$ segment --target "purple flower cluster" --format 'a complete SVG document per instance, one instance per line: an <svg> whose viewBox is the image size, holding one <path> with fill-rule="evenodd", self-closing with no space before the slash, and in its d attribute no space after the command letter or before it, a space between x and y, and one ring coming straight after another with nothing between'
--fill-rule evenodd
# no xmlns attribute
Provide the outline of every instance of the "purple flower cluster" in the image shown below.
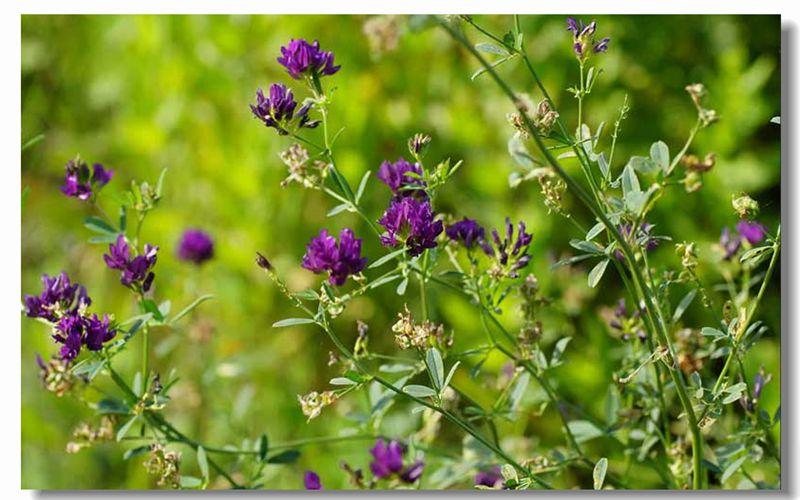
<svg viewBox="0 0 800 500"><path fill-rule="evenodd" d="M501 469L499 466L495 466L487 470L481 470L475 475L474 482L475 486L484 486L490 488L496 488L503 484L504 480L501 474Z"/></svg>
<svg viewBox="0 0 800 500"><path fill-rule="evenodd" d="M583 22L572 17L567 17L567 29L573 33L573 48L576 55L582 62L592 53L598 54L606 51L610 42L610 38L606 37L596 42L594 38L596 27L596 22L592 21L589 25L584 25Z"/></svg>
<svg viewBox="0 0 800 500"><path fill-rule="evenodd" d="M424 250L437 247L436 239L443 230L443 222L436 219L429 200L418 200L412 197L394 198L378 223L386 229L386 234L381 236L381 241L384 246L395 247L402 243L406 246L408 256L414 257L422 254Z"/></svg>
<svg viewBox="0 0 800 500"><path fill-rule="evenodd" d="M403 158L399 158L396 162L392 163L388 161L384 161L381 165L376 176L380 180L390 188L395 197L412 196L418 193L425 197L424 191L417 188L426 186L425 181L421 178L423 174L422 168L419 163L411 163Z"/></svg>
<svg viewBox="0 0 800 500"><path fill-rule="evenodd" d="M113 170L107 169L101 164L95 163L90 171L88 164L79 158L67 162L65 166L65 184L61 186L61 190L65 195L83 200L87 200L91 198L94 192L107 184L113 176Z"/></svg>
<svg viewBox="0 0 800 500"><path fill-rule="evenodd" d="M367 259L361 257L361 246L362 240L355 237L351 229L345 228L340 233L338 245L335 237L329 235L327 230L323 229L307 246L307 251L303 258L302 267L318 274L328 271L330 283L339 286L344 284L349 276L361 272L366 265Z"/></svg>
<svg viewBox="0 0 800 500"><path fill-rule="evenodd" d="M479 239L478 243L487 255L496 259L500 266L504 268L508 268L507 276L511 278L517 278L519 275L518 271L527 266L532 257L527 253L532 239L532 235L526 232L526 227L523 221L519 221L516 238L514 235L514 227L508 216L505 220L506 231L502 241L497 230L493 229L491 234L494 246L486 239Z"/></svg>
<svg viewBox="0 0 800 500"><path fill-rule="evenodd" d="M613 314L609 322L609 326L620 334L623 340L630 340L631 334L635 334L642 341L646 340L646 334L642 328L640 320L641 314L639 310L634 310L631 314L628 310L625 299L621 298L614 309Z"/></svg>
<svg viewBox="0 0 800 500"><path fill-rule="evenodd" d="M448 238L454 241L462 243L467 249L471 249L477 244L484 240L485 233L484 228L479 225L477 221L464 217L463 219L447 227L445 231Z"/></svg>
<svg viewBox="0 0 800 500"><path fill-rule="evenodd" d="M91 303L84 287L76 283L72 284L69 277L64 271L57 276L51 277L46 274L42 276L43 290L39 296L26 295L24 299L27 317L42 318L55 323L61 315L72 313L79 309L88 307Z"/></svg>
<svg viewBox="0 0 800 500"><path fill-rule="evenodd" d="M316 78L327 75L332 75L339 71L341 66L334 66L334 56L333 52L320 50L319 42L315 40L311 45L305 39L291 39L287 47L281 47L281 57L277 58L278 62L285 67L290 76L295 79L300 79L306 76Z"/></svg>
<svg viewBox="0 0 800 500"><path fill-rule="evenodd" d="M649 252L655 249L658 245L658 239L654 238L650 234L654 226L647 222L643 222L639 227L638 233L636 237L638 244L642 246L645 251ZM630 223L624 223L618 228L622 237L631 243L633 243L632 236L633 225ZM615 257L619 260L624 260L624 253L619 249L614 251Z"/></svg>
<svg viewBox="0 0 800 500"><path fill-rule="evenodd" d="M123 235L119 235L116 243L109 244L109 253L103 256L107 266L111 269L121 270L121 284L136 291L147 292L150 288L155 276L152 270L156 263L158 248L145 243L144 253L131 258L131 250Z"/></svg>
<svg viewBox="0 0 800 500"><path fill-rule="evenodd" d="M84 287L72 283L65 272L53 278L43 274L42 281L45 288L39 296L25 296L26 316L42 318L55 323L52 339L62 345L60 352L61 358L68 362L76 358L83 346L92 351L101 350L104 343L113 338L116 333L107 314L101 319L95 314L88 316L87 309L91 302Z"/></svg>
<svg viewBox="0 0 800 500"><path fill-rule="evenodd" d="M757 245L765 239L767 232L766 227L755 221L750 221L742 219L736 225L736 233L732 233L728 227L723 228L719 242L720 247L723 252L723 258L726 260L731 260L741 247L743 241L751 245Z"/></svg>
<svg viewBox="0 0 800 500"><path fill-rule="evenodd" d="M304 485L306 490L323 490L321 483L319 475L312 471L306 471L304 475Z"/></svg>
<svg viewBox="0 0 800 500"><path fill-rule="evenodd" d="M395 476L399 477L401 481L411 484L417 481L421 476L424 469L424 464L420 459L405 467L403 457L406 450L404 446L397 441L392 440L387 443L384 439L379 438L370 452L373 456L373 460L370 464L370 468L375 478L380 479L389 478Z"/></svg>
<svg viewBox="0 0 800 500"><path fill-rule="evenodd" d="M199 265L211 259L214 254L214 244L212 239L208 233L198 229L190 229L185 231L179 244L178 251L178 258Z"/></svg>
<svg viewBox="0 0 800 500"><path fill-rule="evenodd" d="M310 120L308 113L311 107L310 103L303 106L295 113L297 103L294 98L292 91L282 84L271 84L267 98L260 87L256 93L257 101L255 105L249 105L254 116L259 119L268 127L275 128L280 135L288 135L290 127L295 126L299 128L315 128L321 123L317 120Z"/></svg>

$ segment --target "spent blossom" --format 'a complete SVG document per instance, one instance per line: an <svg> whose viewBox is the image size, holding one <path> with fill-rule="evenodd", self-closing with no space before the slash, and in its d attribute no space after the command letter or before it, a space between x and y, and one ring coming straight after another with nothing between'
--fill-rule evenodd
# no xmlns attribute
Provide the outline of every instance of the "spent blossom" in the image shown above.
<svg viewBox="0 0 800 500"><path fill-rule="evenodd" d="M320 50L320 46L318 40L311 43L303 39L292 39L287 46L281 47L281 57L277 58L278 63L285 67L290 76L295 79L300 79L304 77L318 78L322 76L332 75L339 71L341 66L334 66L334 56L333 52Z"/></svg>
<svg viewBox="0 0 800 500"><path fill-rule="evenodd" d="M386 229L386 233L381 236L381 242L384 246L393 247L404 244L407 250L407 254L412 257L422 254L426 249L435 248L437 244L436 239L443 230L443 224L441 220L435 220L435 215L428 200L421 201L411 197L406 197L393 200L378 223Z"/></svg>

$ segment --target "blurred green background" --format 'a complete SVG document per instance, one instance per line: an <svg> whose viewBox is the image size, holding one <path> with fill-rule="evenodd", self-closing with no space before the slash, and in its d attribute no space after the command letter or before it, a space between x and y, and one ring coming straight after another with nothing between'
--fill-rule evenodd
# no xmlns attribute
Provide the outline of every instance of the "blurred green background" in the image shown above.
<svg viewBox="0 0 800 500"><path fill-rule="evenodd" d="M319 39L323 49L334 51L342 70L326 81L337 87L331 113L332 130L345 129L336 145L337 164L353 184L382 161L406 154L406 139L418 131L433 135L428 164L447 157L465 160L455 180L442 191L439 207L442 212L474 217L487 226L500 225L506 215L525 221L534 234L532 270L563 313L546 327L545 342L575 334L564 365L554 372L562 392L601 417L604 399L586 400L586 394L604 394L621 343L610 336L597 311L623 295L621 284L609 273L597 292L585 287L585 269L548 271L554 257L569 251L568 240L581 236L558 215L547 215L537 184L527 183L512 191L506 178L515 169L507 153L509 103L486 76L469 81L478 64L439 29L411 30L406 17L394 20L399 35L396 50L375 51L362 29L368 16L22 16L22 138L45 134L45 140L22 154L22 187L29 189L22 216L22 294L40 292L39 275L64 270L89 289L96 311L112 311L121 319L136 313L132 298L102 262L105 245L89 245L82 221L90 207L60 194L64 163L76 155L114 168L116 175L106 192L122 191L132 179L153 181L167 167L165 199L143 227L144 240L160 246L155 292L157 300L171 299L175 311L203 292L215 295L177 329L153 332L156 369L178 368L181 378L166 414L185 432L213 445L236 444L267 431L272 443L336 433L354 424L342 416L359 406L360 398L348 398L307 424L295 396L325 387L336 372L326 364L331 346L321 331L303 327L272 330L271 323L296 314L253 263L255 250L263 251L295 290L317 285L321 279L299 267L306 242L323 227L336 231L347 225L365 237L364 254L374 260L384 252L354 215L325 218L332 201L294 185L282 190L279 183L287 173L277 154L290 144L252 118L248 106L257 88L286 82L301 99L306 93L274 60L289 38ZM626 93L632 112L623 125L614 167L617 173L630 155L646 155L652 141L665 140L673 154L683 145L696 113L683 87L702 81L710 91L708 105L721 113L722 122L699 133L691 153L716 152L718 163L699 192L689 196L678 187L665 195L653 218L658 233L699 243L705 282L719 283L712 246L724 225L735 225L729 194L746 190L763 205L760 220L774 233L780 216L780 128L768 121L780 112L780 29L778 16L599 16L598 36L612 36L609 52L596 59L604 71L583 111L593 129L602 120L612 123ZM45 326L22 318L22 487L27 488L140 488L153 486L139 459L124 462L119 444L100 445L71 456L63 451L74 427L93 413L71 397L58 398L40 388L34 356L56 351ZM570 127L575 125L575 100L565 91L578 77L563 16L526 16L521 19L530 56ZM327 489L346 486L340 460L366 467L370 442L309 446L295 467L267 467L265 483L270 488L299 488L305 468L318 470ZM348 342L355 338L355 319L369 322L372 350L394 352L390 327L405 300L415 308L416 287L399 299L390 286L351 304L335 325ZM761 403L771 414L780 402L780 286L777 272L760 315L772 329L746 360L750 374L762 364L776 378L766 388ZM456 351L473 347L483 341L478 318L467 302L449 292L433 288L433 316L456 331ZM537 453L563 443L556 416L550 409L544 415L526 414L503 428L508 435L524 433ZM216 240L216 259L199 268L176 260L175 251L181 232L190 226L207 230ZM416 420L400 405L384 423L385 434L402 438L414 429ZM514 60L499 70L516 88L539 98L521 64ZM388 190L372 179L364 200L368 212L377 219L388 202ZM510 16L477 16L476 21L499 34L512 28ZM455 382L485 401L487 379L469 380L464 369ZM679 268L679 260L667 243L653 253L653 263ZM458 452L460 434L446 426L437 445ZM685 318L689 326L702 327L710 322L696 302ZM131 377L138 359L137 344L119 367ZM187 473L197 472L189 450L183 449ZM586 225L589 220L567 195L567 204ZM512 327L518 323L510 305L503 318ZM486 371L497 371L504 360L491 359ZM473 30L465 28L472 42L486 41ZM531 383L529 401L543 398ZM591 452L603 457L602 443L594 442ZM117 210L105 195L106 210Z"/></svg>

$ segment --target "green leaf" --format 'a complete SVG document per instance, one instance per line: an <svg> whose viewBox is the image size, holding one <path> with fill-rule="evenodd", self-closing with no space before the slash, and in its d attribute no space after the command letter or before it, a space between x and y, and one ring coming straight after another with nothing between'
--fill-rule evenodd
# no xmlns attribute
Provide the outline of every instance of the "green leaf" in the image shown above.
<svg viewBox="0 0 800 500"><path fill-rule="evenodd" d="M510 54L510 55L499 59L491 63L489 67L495 68L500 65L508 61L513 58L516 54ZM481 75L487 71L486 67L481 67L473 73L469 78L474 81L477 77Z"/></svg>
<svg viewBox="0 0 800 500"><path fill-rule="evenodd" d="M649 193L641 191L631 191L624 196L625 208L628 212L637 216L641 214L649 197Z"/></svg>
<svg viewBox="0 0 800 500"><path fill-rule="evenodd" d="M164 317L157 305L152 299L145 299L141 301L140 300L139 305L142 313L151 313L154 319L159 322L163 321Z"/></svg>
<svg viewBox="0 0 800 500"><path fill-rule="evenodd" d="M39 134L30 139L23 144L21 148L21 152L23 152L33 146L40 142L45 138L45 134Z"/></svg>
<svg viewBox="0 0 800 500"><path fill-rule="evenodd" d="M594 255L586 254L575 256L569 258L563 259L557 262L550 266L550 269L553 270L566 265L570 265L585 260L595 257Z"/></svg>
<svg viewBox="0 0 800 500"><path fill-rule="evenodd" d="M175 323L190 313L202 303L213 298L213 295L208 294L200 296L196 299L177 314L170 320L171 325Z"/></svg>
<svg viewBox="0 0 800 500"><path fill-rule="evenodd" d="M638 156L632 156L627 165L631 167L632 169L641 173L646 174L656 171L659 168L657 164L649 158Z"/></svg>
<svg viewBox="0 0 800 500"><path fill-rule="evenodd" d="M652 144L650 150L650 157L655 164L664 172L666 173L670 165L669 150L668 146L662 141L659 141Z"/></svg>
<svg viewBox="0 0 800 500"><path fill-rule="evenodd" d="M116 235L117 231L113 226L103 219L99 217L93 216L87 216L84 220L84 226L88 229L94 232L102 234L109 234Z"/></svg>
<svg viewBox="0 0 800 500"><path fill-rule="evenodd" d="M602 489L608 466L608 462L607 458L603 457L596 464L593 471L593 476L594 490L600 490Z"/></svg>
<svg viewBox="0 0 800 500"><path fill-rule="evenodd" d="M393 275L384 276L380 278L369 283L368 288L372 289L376 288L393 281L400 278L402 276L399 274L391 274Z"/></svg>
<svg viewBox="0 0 800 500"><path fill-rule="evenodd" d="M605 433L589 421L585 420L575 420L568 423L568 427L578 443L581 443L601 436Z"/></svg>
<svg viewBox="0 0 800 500"><path fill-rule="evenodd" d="M267 461L267 463L274 464L290 464L296 462L300 455L300 451L296 450L287 450L271 457Z"/></svg>
<svg viewBox="0 0 800 500"><path fill-rule="evenodd" d="M282 320L273 323L272 327L277 328L306 324L313 324L317 323L313 320L308 318L290 318Z"/></svg>
<svg viewBox="0 0 800 500"><path fill-rule="evenodd" d="M101 415L108 415L110 414L127 415L131 413L127 405L123 402L114 398L106 398L97 403L96 412Z"/></svg>
<svg viewBox="0 0 800 500"><path fill-rule="evenodd" d="M510 53L504 48L498 45L491 43L483 42L485 43L479 43L475 45L475 49L479 51L495 55L506 56Z"/></svg>
<svg viewBox="0 0 800 500"><path fill-rule="evenodd" d="M343 203L336 206L327 212L326 216L328 217L332 217L346 210L348 210L349 206L349 204Z"/></svg>
<svg viewBox="0 0 800 500"><path fill-rule="evenodd" d="M164 180L168 169L164 168L160 173L157 181L156 188L155 192L157 197L159 198L162 196L163 190Z"/></svg>
<svg viewBox="0 0 800 500"><path fill-rule="evenodd" d="M345 377L335 377L329 381L329 384L339 386L348 386L357 385L357 382Z"/></svg>
<svg viewBox="0 0 800 500"><path fill-rule="evenodd" d="M673 324L678 322L686 310L691 304L697 294L697 289L692 289L684 296L676 308L673 315L672 320Z"/></svg>
<svg viewBox="0 0 800 500"><path fill-rule="evenodd" d="M456 361L452 366L446 377L442 386L442 390L446 389L449 385L456 371L456 370L460 364L460 361Z"/></svg>
<svg viewBox="0 0 800 500"><path fill-rule="evenodd" d="M373 269L379 267L388 262L394 259L400 255L405 252L405 248L401 248L381 257L369 266L368 265L368 269Z"/></svg>
<svg viewBox="0 0 800 500"><path fill-rule="evenodd" d="M206 482L209 480L209 470L207 458L205 450L202 446L198 446L196 456L197 454L197 460L202 476Z"/></svg>
<svg viewBox="0 0 800 500"><path fill-rule="evenodd" d="M91 244L107 244L116 242L117 238L117 234L107 234L100 236L94 236L89 238L88 241Z"/></svg>
<svg viewBox="0 0 800 500"><path fill-rule="evenodd" d="M508 152L517 164L524 168L531 169L535 167L536 165L529 153L523 141L519 132L517 132L508 140Z"/></svg>
<svg viewBox="0 0 800 500"><path fill-rule="evenodd" d="M195 489L199 488L203 485L203 481L199 478L193 476L181 475L180 478L180 484L181 488L191 489Z"/></svg>
<svg viewBox="0 0 800 500"><path fill-rule="evenodd" d="M438 391L443 388L444 380L444 370L443 361L440 352L435 347L431 347L426 354L426 361L428 369L435 387Z"/></svg>
<svg viewBox="0 0 800 500"><path fill-rule="evenodd" d="M409 281L408 277L404 277L403 279L398 285L396 289L396 293L401 296L405 294L407 286L409 282Z"/></svg>
<svg viewBox="0 0 800 500"><path fill-rule="evenodd" d="M138 419L138 415L135 415L119 428L116 437L117 442L121 441L127 434L131 428Z"/></svg>
<svg viewBox="0 0 800 500"><path fill-rule="evenodd" d="M354 196L350 187L347 181L338 170L337 168L333 167L328 169L332 178L339 188L341 192L347 200L352 200Z"/></svg>
<svg viewBox="0 0 800 500"><path fill-rule="evenodd" d="M590 272L588 276L588 283L589 287L594 288L598 284L602 277L611 259L606 259L599 262Z"/></svg>
<svg viewBox="0 0 800 500"><path fill-rule="evenodd" d="M623 170L621 177L621 182L623 193L623 197L627 197L627 194L633 192L640 192L641 190L639 182L635 172L629 163Z"/></svg>
<svg viewBox="0 0 800 500"><path fill-rule="evenodd" d="M123 455L123 460L129 460L137 456L147 453L151 450L151 445L144 445L140 446L127 450Z"/></svg>
<svg viewBox="0 0 800 500"><path fill-rule="evenodd" d="M512 412L517 410L528 386L530 380L530 376L528 372L523 372L517 380L517 381L513 388L509 397L509 408Z"/></svg>
<svg viewBox="0 0 800 500"><path fill-rule="evenodd" d="M417 385L411 384L402 388L403 392L411 396L419 398L431 397L436 396L437 392L431 388L426 386L421 385Z"/></svg>
<svg viewBox="0 0 800 500"><path fill-rule="evenodd" d="M701 334L704 336L719 338L725 338L729 335L715 328L707 327L703 327L701 330Z"/></svg>
<svg viewBox="0 0 800 500"><path fill-rule="evenodd" d="M602 249L596 244L592 242L574 239L569 242L569 245L578 250L588 253L597 255L603 253Z"/></svg>
<svg viewBox="0 0 800 500"><path fill-rule="evenodd" d="M319 300L319 294L314 290L303 290L305 291L296 292L291 294L292 296L302 300L311 301L315 301Z"/></svg>
<svg viewBox="0 0 800 500"><path fill-rule="evenodd" d="M594 239L597 236L605 229L605 225L601 222L595 225L586 233L585 240L590 241Z"/></svg>
<svg viewBox="0 0 800 500"><path fill-rule="evenodd" d="M775 116L770 119L770 123L772 123L780 125L781 123L781 117L779 116Z"/></svg>
<svg viewBox="0 0 800 500"><path fill-rule="evenodd" d="M743 464L748 457L748 455L743 455L727 466L725 470L720 478L720 483L726 482Z"/></svg>
<svg viewBox="0 0 800 500"><path fill-rule="evenodd" d="M363 176L359 184L355 197L355 202L357 205L362 197L371 174L371 170L367 170Z"/></svg>
<svg viewBox="0 0 800 500"><path fill-rule="evenodd" d="M557 341L555 345L551 356L550 367L554 367L561 364L561 359L566 348L569 343L572 339L572 337L568 336L567 337L563 337Z"/></svg>
<svg viewBox="0 0 800 500"><path fill-rule="evenodd" d="M265 460L269 449L269 444L268 437L266 433L262 433L259 440L259 446L258 451L260 460L263 461Z"/></svg>

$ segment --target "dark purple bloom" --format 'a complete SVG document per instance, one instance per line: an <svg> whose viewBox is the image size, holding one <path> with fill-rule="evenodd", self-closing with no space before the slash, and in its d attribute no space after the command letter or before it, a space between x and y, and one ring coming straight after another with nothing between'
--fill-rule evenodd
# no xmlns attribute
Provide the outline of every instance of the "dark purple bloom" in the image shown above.
<svg viewBox="0 0 800 500"><path fill-rule="evenodd" d="M439 220L434 220L435 216L428 200L421 201L411 197L405 197L398 199L393 199L378 223L386 229L387 233L381 236L381 241L384 246L395 247L401 243L405 244L409 256L418 256L426 249L437 247L436 239L443 230L443 223Z"/></svg>
<svg viewBox="0 0 800 500"><path fill-rule="evenodd" d="M374 459L370 464L370 468L376 478L385 478L400 472L403 467L403 458L404 450L402 445L398 442L393 440L388 443L380 437L376 442L374 447L370 451Z"/></svg>
<svg viewBox="0 0 800 500"><path fill-rule="evenodd" d="M461 242L468 249L472 249L476 244L484 239L484 228L479 225L477 221L464 217L462 220L455 223L446 228L446 233L449 238L454 241Z"/></svg>
<svg viewBox="0 0 800 500"><path fill-rule="evenodd" d="M638 229L638 233L634 241L631 233L634 226L630 223L625 223L619 226L620 234L631 244L636 243L644 248L645 251L649 252L655 249L658 245L658 240L650 236L650 233L654 226L647 222L643 222ZM624 253L618 248L614 253L615 257L619 260L624 260Z"/></svg>
<svg viewBox="0 0 800 500"><path fill-rule="evenodd" d="M311 471L306 471L304 477L304 485L306 490L321 490L322 488L321 482L319 476L315 472Z"/></svg>
<svg viewBox="0 0 800 500"><path fill-rule="evenodd" d="M122 271L120 280L122 284L130 288L144 292L147 292L150 288L155 275L151 270L156 265L158 248L145 243L143 253L131 259L131 253L130 248L123 235L119 235L117 241L109 245L109 254L104 255L104 260L109 268Z"/></svg>
<svg viewBox="0 0 800 500"><path fill-rule="evenodd" d="M294 122L297 128L315 128L321 123L317 120L311 121L307 113L311 107L310 103L303 106L295 113L297 103L294 99L292 91L282 84L271 84L269 92L269 97L265 97L263 91L259 88L256 93L257 100L256 105L249 105L254 116L262 121L268 127L275 128L280 135L287 135Z"/></svg>
<svg viewBox="0 0 800 500"><path fill-rule="evenodd" d="M91 198L93 194L93 188L98 189L104 186L110 181L113 176L113 170L104 168L102 164L97 163L93 165L93 171L91 172L86 162L78 158L67 162L65 166L65 183L61 187L61 191L68 196L72 197L76 197L82 200L87 200Z"/></svg>
<svg viewBox="0 0 800 500"><path fill-rule="evenodd" d="M116 333L115 329L111 327L108 315L104 315L102 321L98 318L97 314L93 314L91 318L86 317L85 330L85 344L88 349L92 351L97 351L101 350L104 343L112 339Z"/></svg>
<svg viewBox="0 0 800 500"><path fill-rule="evenodd" d="M719 244L723 251L725 260L729 260L734 256L741 246L741 239L739 235L731 233L728 227L724 227L722 231L719 242Z"/></svg>
<svg viewBox="0 0 800 500"><path fill-rule="evenodd" d="M401 196L413 195L420 192L424 197L424 191L417 189L403 189L409 187L426 187L425 183L421 178L423 173L420 163L411 163L400 157L394 164L386 160L381 164L376 177L389 187L395 195Z"/></svg>
<svg viewBox="0 0 800 500"><path fill-rule="evenodd" d="M321 230L318 236L312 239L303 258L302 267L318 274L325 272L329 272L329 283L339 286L344 284L349 276L357 274L362 271L368 259L361 257L361 246L362 240L355 237L351 229L345 228L340 233L338 246L335 237L329 235L326 229Z"/></svg>
<svg viewBox="0 0 800 500"><path fill-rule="evenodd" d="M214 254L214 244L209 234L199 229L190 229L185 231L179 244L178 254L179 259L192 262L199 265L211 259Z"/></svg>
<svg viewBox="0 0 800 500"><path fill-rule="evenodd" d="M370 468L376 479L381 479L396 476L402 481L409 484L417 481L422 475L424 468L424 463L420 460L418 460L404 469L403 457L406 451L404 446L398 441L392 440L387 443L384 439L379 438L370 452L373 456L373 460L370 464Z"/></svg>
<svg viewBox="0 0 800 500"><path fill-rule="evenodd" d="M578 35L582 29L583 24L582 21L578 21L572 17L568 17L566 21L568 30L573 32L574 37Z"/></svg>
<svg viewBox="0 0 800 500"><path fill-rule="evenodd" d="M505 233L502 240L497 230L493 229L491 234L494 247L488 239L482 239L477 242L488 256L495 258L502 268L507 268L507 276L511 278L516 278L520 275L517 271L527 266L532 257L527 253L532 239L532 235L526 232L526 224L522 221L519 222L516 238L514 236L514 227L508 216L505 221Z"/></svg>
<svg viewBox="0 0 800 500"><path fill-rule="evenodd" d="M613 316L609 322L609 326L620 333L623 340L629 340L634 333L641 341L646 340L646 335L644 331L641 327L641 322L639 321L641 314L639 310L634 310L631 314L628 310L625 299L620 298L614 310Z"/></svg>
<svg viewBox="0 0 800 500"><path fill-rule="evenodd" d="M304 76L309 76L318 78L325 75L333 75L339 70L341 66L334 66L334 56L333 52L320 50L319 43L317 40L310 44L304 39L291 39L287 47L281 47L281 57L277 58L277 61L286 68L289 75L296 79L300 79Z"/></svg>
<svg viewBox="0 0 800 500"><path fill-rule="evenodd" d="M90 351L98 351L102 349L104 343L112 339L116 333L115 329L111 327L108 315L104 315L102 321L95 313L91 317L82 315L79 311L74 311L61 317L54 329L53 340L62 345L60 352L61 358L68 362L76 358L84 344Z"/></svg>
<svg viewBox="0 0 800 500"><path fill-rule="evenodd" d="M488 470L480 471L475 475L474 482L475 486L485 486L491 488L495 488L498 484L502 484L504 480L501 474L501 469L499 466L495 466Z"/></svg>
<svg viewBox="0 0 800 500"><path fill-rule="evenodd" d="M753 388L753 399L758 400L765 384L766 383L764 375L763 370L760 370L756 375L754 379Z"/></svg>
<svg viewBox="0 0 800 500"><path fill-rule="evenodd" d="M751 245L755 245L763 241L766 235L767 231L766 227L759 223L754 221L741 220L737 225L736 228L741 238L747 240Z"/></svg>
<svg viewBox="0 0 800 500"><path fill-rule="evenodd" d="M610 37L606 37L601 40L601 41L594 44L593 48L593 52L595 53L599 53L606 52L608 47L609 42L610 44Z"/></svg>
<svg viewBox="0 0 800 500"><path fill-rule="evenodd" d="M87 307L91 302L84 287L76 283L71 283L67 274L63 272L52 278L46 274L42 276L43 290L39 296L25 295L26 316L43 318L55 322L62 314L74 311L82 307Z"/></svg>

